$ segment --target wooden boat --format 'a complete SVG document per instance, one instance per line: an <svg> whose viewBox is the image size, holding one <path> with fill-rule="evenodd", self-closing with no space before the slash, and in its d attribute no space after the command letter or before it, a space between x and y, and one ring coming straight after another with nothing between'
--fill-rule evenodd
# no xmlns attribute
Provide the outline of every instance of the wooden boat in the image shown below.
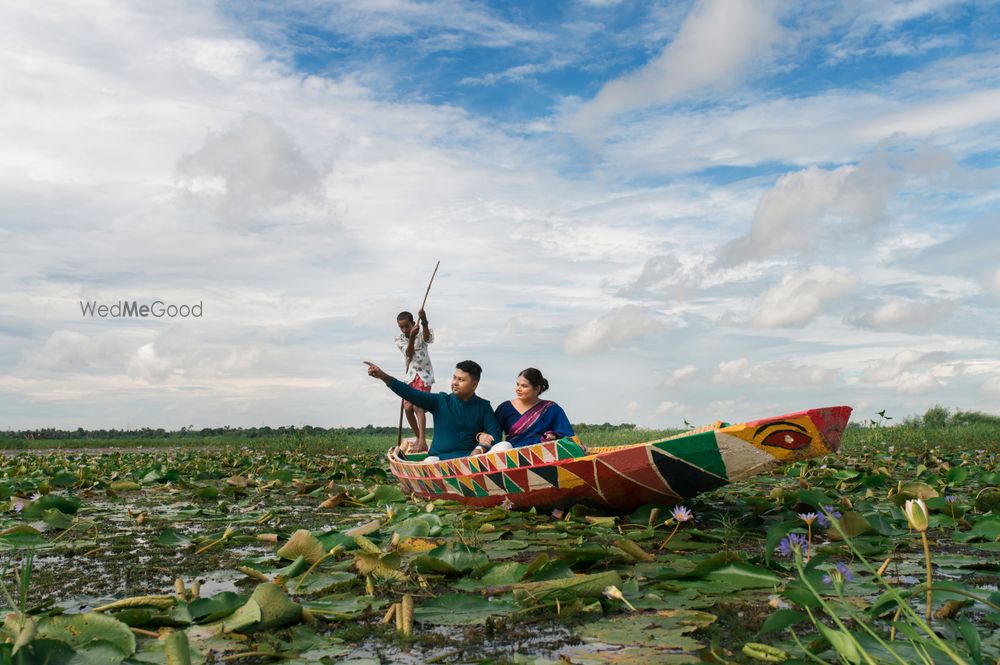
<svg viewBox="0 0 1000 665"><path fill-rule="evenodd" d="M721 422L664 439L617 447L585 448L575 437L497 452L430 463L419 462L423 455L410 458L394 450L388 456L390 468L406 492L425 499L452 499L468 505L486 507L504 504L510 507L543 509L581 504L626 511L647 503L673 505L697 494L791 463L836 451L852 410L848 405L808 410L734 425Z"/></svg>

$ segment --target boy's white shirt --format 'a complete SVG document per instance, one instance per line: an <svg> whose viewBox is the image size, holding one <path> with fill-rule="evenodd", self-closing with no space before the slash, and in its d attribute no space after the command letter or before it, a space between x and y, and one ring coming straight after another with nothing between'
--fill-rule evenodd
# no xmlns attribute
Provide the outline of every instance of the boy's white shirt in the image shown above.
<svg viewBox="0 0 1000 665"><path fill-rule="evenodd" d="M429 339L425 343L422 329L418 334L414 342L414 354L405 375L403 382L409 384L418 375L426 385L431 386L434 382L434 374L432 365L426 345L434 342L434 336L433 329L428 328ZM410 339L401 333L395 338L396 345L404 355L405 364L405 354Z"/></svg>

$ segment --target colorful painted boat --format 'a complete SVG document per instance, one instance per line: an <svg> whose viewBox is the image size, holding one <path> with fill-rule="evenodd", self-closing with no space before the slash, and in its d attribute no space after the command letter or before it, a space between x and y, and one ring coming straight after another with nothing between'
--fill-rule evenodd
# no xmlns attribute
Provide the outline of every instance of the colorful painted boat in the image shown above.
<svg viewBox="0 0 1000 665"><path fill-rule="evenodd" d="M852 410L848 405L813 409L734 425L720 423L659 440L623 446L585 449L577 440L567 438L504 451L431 463L410 459L394 450L389 452L389 467L406 492L425 499L449 499L473 506L487 507L504 504L517 508L550 508L581 504L627 511L647 503L676 504L692 496L791 463L836 451Z"/></svg>

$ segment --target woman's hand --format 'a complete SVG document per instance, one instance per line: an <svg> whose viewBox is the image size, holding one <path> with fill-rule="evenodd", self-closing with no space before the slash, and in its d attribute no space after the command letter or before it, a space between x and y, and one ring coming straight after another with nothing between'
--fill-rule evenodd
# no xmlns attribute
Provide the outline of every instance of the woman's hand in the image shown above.
<svg viewBox="0 0 1000 665"><path fill-rule="evenodd" d="M477 443L486 446L490 446L493 444L494 440L493 436L488 433L484 432L480 432L476 437Z"/></svg>

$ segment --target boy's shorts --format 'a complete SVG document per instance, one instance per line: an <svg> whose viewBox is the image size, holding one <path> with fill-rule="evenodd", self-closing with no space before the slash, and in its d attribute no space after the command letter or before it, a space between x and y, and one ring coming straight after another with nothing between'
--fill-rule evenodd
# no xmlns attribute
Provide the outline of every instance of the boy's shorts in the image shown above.
<svg viewBox="0 0 1000 665"><path fill-rule="evenodd" d="M408 385L416 389L427 393L431 392L431 387L424 382L419 375L416 375L414 379ZM404 407L408 407L413 406L410 402L403 400Z"/></svg>

